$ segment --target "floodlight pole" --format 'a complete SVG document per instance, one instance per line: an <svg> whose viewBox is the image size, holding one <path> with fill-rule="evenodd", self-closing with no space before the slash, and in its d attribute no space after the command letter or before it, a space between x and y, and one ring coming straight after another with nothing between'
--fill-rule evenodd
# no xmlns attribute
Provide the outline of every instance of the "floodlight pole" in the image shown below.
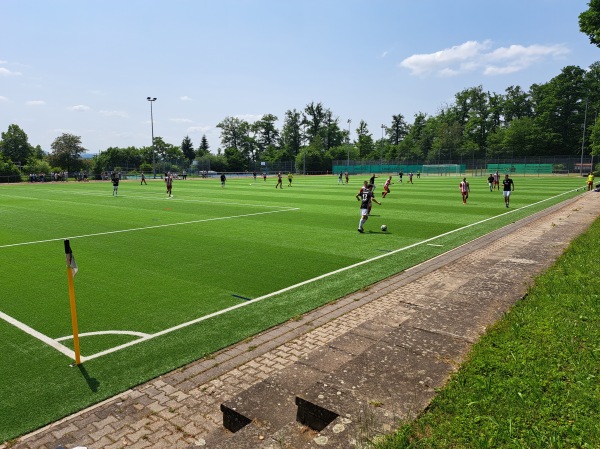
<svg viewBox="0 0 600 449"><path fill-rule="evenodd" d="M383 124L381 125L382 133L381 143L380 160L380 173L382 173L382 163L383 157L384 139L384 135L385 125Z"/></svg>
<svg viewBox="0 0 600 449"><path fill-rule="evenodd" d="M349 152L350 154L350 125L352 120L350 119L347 120L348 126L348 149L347 147L348 154L347 163L347 167L349 167L350 156Z"/></svg>
<svg viewBox="0 0 600 449"><path fill-rule="evenodd" d="M155 97L147 97L147 101L151 102L150 103L151 109L151 121L152 143L152 156L153 172L153 176L155 180L156 178L156 173L155 152L154 140L153 123L153 107L152 109L153 102L157 100L157 98Z"/></svg>
<svg viewBox="0 0 600 449"><path fill-rule="evenodd" d="M583 160L585 141L586 124L587 120L587 113L588 109L589 99L586 99L585 111L584 116L583 132L582 141L581 155L580 168L580 176L583 176Z"/></svg>

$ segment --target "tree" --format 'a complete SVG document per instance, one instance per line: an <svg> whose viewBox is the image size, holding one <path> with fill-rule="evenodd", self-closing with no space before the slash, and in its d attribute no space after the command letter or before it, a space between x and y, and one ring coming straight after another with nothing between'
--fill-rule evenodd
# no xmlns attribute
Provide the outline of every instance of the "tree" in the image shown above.
<svg viewBox="0 0 600 449"><path fill-rule="evenodd" d="M530 94L526 92L524 92L520 86L510 86L505 90L505 94L503 98L502 112L505 124L509 123L513 120L525 117L531 117L533 114L533 107Z"/></svg>
<svg viewBox="0 0 600 449"><path fill-rule="evenodd" d="M33 153L33 148L28 142L28 138L25 132L20 127L15 124L10 124L7 131L0 134L2 138L0 142L0 151L5 158L7 160L24 165L28 159Z"/></svg>
<svg viewBox="0 0 600 449"><path fill-rule="evenodd" d="M301 113L295 109L286 111L281 136L281 146L286 159L290 159L298 154L302 143L302 135L301 131L302 121Z"/></svg>
<svg viewBox="0 0 600 449"><path fill-rule="evenodd" d="M586 101L589 94L586 90L585 71L577 66L568 66L563 68L560 74L545 84L531 86L531 90L535 115L535 123L541 130L541 153L546 155L571 154L578 154L581 146L581 131L583 124Z"/></svg>
<svg viewBox="0 0 600 449"><path fill-rule="evenodd" d="M221 145L225 148L233 148L241 151L244 138L248 135L249 129L249 123L236 117L227 117L215 126L221 129Z"/></svg>
<svg viewBox="0 0 600 449"><path fill-rule="evenodd" d="M21 177L20 172L17 166L10 160L6 160L0 152L0 182L21 182Z"/></svg>
<svg viewBox="0 0 600 449"><path fill-rule="evenodd" d="M279 132L274 124L279 118L272 114L267 114L255 122L251 126L251 130L255 135L255 140L257 147L256 159L260 159L262 154L266 151L268 147L277 147L279 144Z"/></svg>
<svg viewBox="0 0 600 449"><path fill-rule="evenodd" d="M51 145L52 150L53 150L49 156L49 160L52 166L59 167L68 171L77 170L82 166L81 159L81 154L87 151L81 144L81 138L72 134L64 133L55 139Z"/></svg>
<svg viewBox="0 0 600 449"><path fill-rule="evenodd" d="M389 141L391 145L398 145L404 138L408 133L409 127L405 120L404 116L402 114L392 115L392 122L390 126L386 128L386 133Z"/></svg>
<svg viewBox="0 0 600 449"><path fill-rule="evenodd" d="M590 43L600 47L600 0L590 0L588 10L587 10L579 14L579 21L580 31L588 36L590 40Z"/></svg>
<svg viewBox="0 0 600 449"><path fill-rule="evenodd" d="M205 134L203 135L199 146L197 151L197 155L198 157L202 157L208 154L209 154L209 144Z"/></svg>
<svg viewBox="0 0 600 449"><path fill-rule="evenodd" d="M181 150L183 154L184 157L188 160L189 164L195 159L196 155L191 139L187 135L183 140L181 144Z"/></svg>
<svg viewBox="0 0 600 449"><path fill-rule="evenodd" d="M356 145L359 150L360 159L375 158L377 155L377 160L380 156L375 154L375 146L373 140L372 134L369 132L367 123L363 120L361 120L357 129L356 128L357 138Z"/></svg>

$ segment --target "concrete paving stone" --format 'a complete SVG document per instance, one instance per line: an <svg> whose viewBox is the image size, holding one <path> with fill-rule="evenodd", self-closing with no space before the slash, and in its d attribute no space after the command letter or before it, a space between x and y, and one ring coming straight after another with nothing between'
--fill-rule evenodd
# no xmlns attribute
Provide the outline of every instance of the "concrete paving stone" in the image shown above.
<svg viewBox="0 0 600 449"><path fill-rule="evenodd" d="M59 439L60 439L64 436L70 433L78 430L78 428L74 423L70 422L71 423L66 423L63 425L57 428L52 431L54 438Z"/></svg>
<svg viewBox="0 0 600 449"><path fill-rule="evenodd" d="M94 432L89 433L89 437L93 440L97 440L104 436L114 434L116 431L116 429L110 425L107 425Z"/></svg>
<svg viewBox="0 0 600 449"><path fill-rule="evenodd" d="M352 330L343 334L332 340L329 344L330 347L344 351L346 353L353 355L357 355L363 352L373 345L377 341L360 335Z"/></svg>
<svg viewBox="0 0 600 449"><path fill-rule="evenodd" d="M166 409L166 407L158 402L159 401L154 401L146 406L149 411L153 413L157 414L161 411L165 409Z"/></svg>
<svg viewBox="0 0 600 449"><path fill-rule="evenodd" d="M352 359L352 355L342 350L329 347L321 347L309 354L298 362L319 371L328 373L333 372L338 368Z"/></svg>

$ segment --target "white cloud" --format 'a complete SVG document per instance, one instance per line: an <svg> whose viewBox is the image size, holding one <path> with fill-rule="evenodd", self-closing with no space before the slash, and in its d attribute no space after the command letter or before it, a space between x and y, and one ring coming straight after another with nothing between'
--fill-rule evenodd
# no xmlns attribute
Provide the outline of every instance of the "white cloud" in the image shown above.
<svg viewBox="0 0 600 449"><path fill-rule="evenodd" d="M75 111L87 111L91 108L85 105L76 105L71 107L68 109Z"/></svg>
<svg viewBox="0 0 600 449"><path fill-rule="evenodd" d="M180 100L185 101L192 101L192 98L187 96L182 96L181 95Z"/></svg>
<svg viewBox="0 0 600 449"><path fill-rule="evenodd" d="M549 45L540 45L536 44L528 46L514 45L507 47L492 48L492 43L489 39L483 42L469 41L459 45L429 54L419 54L413 55L401 61L400 66L409 69L413 75L424 75L435 74L442 77L455 76L464 73L479 71L485 75L494 75L511 73L523 70L530 66L547 58L562 57L571 51L563 44Z"/></svg>
<svg viewBox="0 0 600 449"><path fill-rule="evenodd" d="M115 117L128 118L128 114L126 112L122 111L112 111L102 110L98 112L105 117Z"/></svg>
<svg viewBox="0 0 600 449"><path fill-rule="evenodd" d="M187 132L190 133L197 133L195 132L201 133L205 133L212 129L212 127L210 126L192 126L187 128Z"/></svg>
<svg viewBox="0 0 600 449"><path fill-rule="evenodd" d="M191 123L192 121L193 120L182 118L172 118L174 119L169 119L169 121L179 123Z"/></svg>
<svg viewBox="0 0 600 449"><path fill-rule="evenodd" d="M14 72L2 67L0 67L0 76L18 76L23 75L19 72Z"/></svg>
<svg viewBox="0 0 600 449"><path fill-rule="evenodd" d="M0 97L0 102L7 102L9 101L7 97L1 96Z"/></svg>
<svg viewBox="0 0 600 449"><path fill-rule="evenodd" d="M27 101L25 104L29 106L35 106L46 105L46 102L42 100L34 100L30 101Z"/></svg>

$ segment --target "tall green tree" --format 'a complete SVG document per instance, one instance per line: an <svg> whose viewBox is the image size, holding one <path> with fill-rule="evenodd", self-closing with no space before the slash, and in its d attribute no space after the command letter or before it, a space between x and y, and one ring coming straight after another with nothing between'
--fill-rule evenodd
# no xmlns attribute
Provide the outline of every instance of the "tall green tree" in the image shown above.
<svg viewBox="0 0 600 449"><path fill-rule="evenodd" d="M243 141L249 131L249 125L246 121L236 117L227 117L215 126L221 129L221 146L224 148L233 148L241 151Z"/></svg>
<svg viewBox="0 0 600 449"><path fill-rule="evenodd" d="M55 139L51 145L52 151L49 156L49 161L54 167L58 167L69 172L78 170L83 166L82 162L81 155L87 151L82 145L80 136L76 136L68 133L64 133Z"/></svg>
<svg viewBox="0 0 600 449"><path fill-rule="evenodd" d="M568 66L562 69L561 73L546 83L540 85L534 84L531 89L535 115L535 123L542 131L540 135L541 139L539 149L541 153L546 155L579 154L581 146L581 132L584 121L585 108L589 95L586 89L584 69L574 66Z"/></svg>
<svg viewBox="0 0 600 449"><path fill-rule="evenodd" d="M183 155L187 160L189 164L195 159L196 155L193 145L193 144L189 136L185 135L187 136L182 140L181 147L180 147L183 154Z"/></svg>
<svg viewBox="0 0 600 449"><path fill-rule="evenodd" d="M260 159L262 155L270 146L275 148L279 146L279 131L276 126L276 124L278 117L272 114L266 114L252 124L251 129L255 136L255 140L257 149L256 159Z"/></svg>
<svg viewBox="0 0 600 449"><path fill-rule="evenodd" d="M27 135L17 124L11 124L6 132L1 132L0 148L0 152L5 158L7 160L24 165L29 158L29 157L33 155L33 147L29 144Z"/></svg>
<svg viewBox="0 0 600 449"><path fill-rule="evenodd" d="M302 114L295 109L286 111L281 135L281 139L282 157L285 159L289 159L295 157L299 152L302 145Z"/></svg>
<svg viewBox="0 0 600 449"><path fill-rule="evenodd" d="M197 151L197 155L198 157L202 157L208 154L209 154L209 144L205 134L201 137L201 141Z"/></svg>
<svg viewBox="0 0 600 449"><path fill-rule="evenodd" d="M590 43L600 47L600 0L592 0L588 3L589 9L579 14L579 21L580 31L587 35L590 39Z"/></svg>
<svg viewBox="0 0 600 449"><path fill-rule="evenodd" d="M509 86L505 91L503 99L502 113L505 125L513 120L525 117L531 117L533 114L533 107L530 94L526 92L519 86Z"/></svg>
<svg viewBox="0 0 600 449"><path fill-rule="evenodd" d="M379 159L381 155L376 154L374 141L372 135L369 131L367 123L362 119L355 131L357 135L356 146L358 148L360 157L362 159Z"/></svg>
<svg viewBox="0 0 600 449"><path fill-rule="evenodd" d="M401 114L397 114L392 116L392 121L390 126L386 128L386 134L390 144L393 145L398 145L405 137L409 131L409 127L405 120L404 116Z"/></svg>

